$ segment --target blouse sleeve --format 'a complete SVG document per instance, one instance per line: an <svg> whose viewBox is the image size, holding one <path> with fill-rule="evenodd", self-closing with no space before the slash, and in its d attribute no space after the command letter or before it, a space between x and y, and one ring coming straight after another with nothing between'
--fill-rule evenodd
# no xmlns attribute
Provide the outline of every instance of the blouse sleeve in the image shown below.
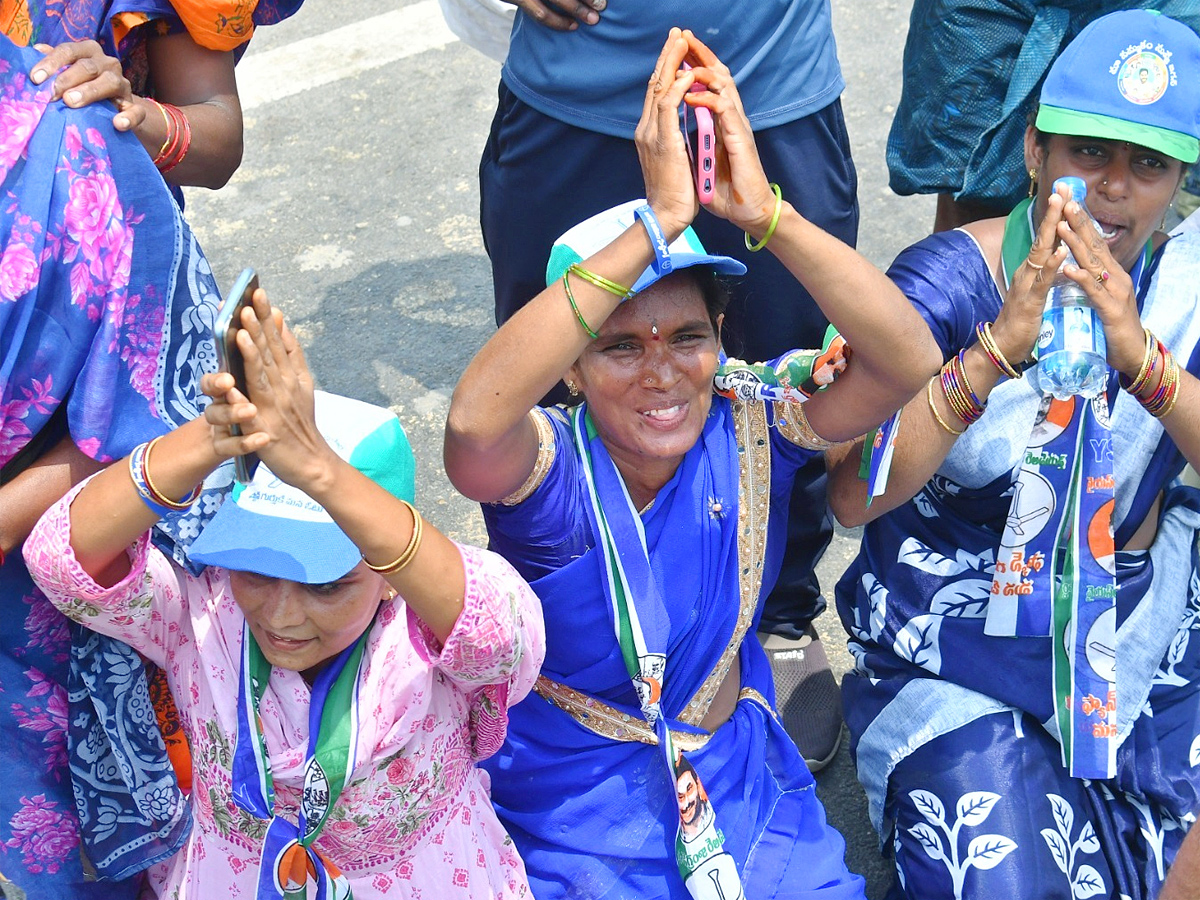
<svg viewBox="0 0 1200 900"><path fill-rule="evenodd" d="M934 234L902 251L887 273L926 322L942 351L945 360L974 341L976 322L993 320L999 312L1001 300L998 289L973 238L963 230Z"/></svg>
<svg viewBox="0 0 1200 900"><path fill-rule="evenodd" d="M509 705L515 704L529 692L539 672L545 653L545 636L540 602L531 589L509 564L496 554L470 546L459 545L466 574L466 592L463 609L444 646L416 614L408 608L409 630L416 652L433 667L440 670L468 691L487 685L506 684Z"/></svg>
<svg viewBox="0 0 1200 900"><path fill-rule="evenodd" d="M127 550L131 567L128 575L112 587L99 586L78 563L70 542L70 506L86 480L74 488L43 515L24 544L23 552L30 575L52 603L65 615L88 628L123 641L160 666L165 666L168 655L179 640L186 617L185 577L150 543L150 531L144 534Z"/></svg>

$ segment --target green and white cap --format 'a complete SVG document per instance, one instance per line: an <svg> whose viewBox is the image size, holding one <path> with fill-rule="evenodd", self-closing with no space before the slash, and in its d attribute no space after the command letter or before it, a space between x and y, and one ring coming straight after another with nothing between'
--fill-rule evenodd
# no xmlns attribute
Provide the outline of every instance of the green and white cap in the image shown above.
<svg viewBox="0 0 1200 900"><path fill-rule="evenodd" d="M190 558L198 563L310 584L319 584L338 580L361 560L361 552L321 506L304 492L278 479L264 463L259 465L252 480L246 485L237 484L222 506L188 550ZM411 447L398 419L388 410L353 399L317 391L315 408L317 427L334 452L394 496L412 502L415 494L415 462Z"/></svg>
<svg viewBox="0 0 1200 900"><path fill-rule="evenodd" d="M558 281L572 264L580 263L611 243L637 221L633 212L646 203L645 199L635 199L597 214L569 229L554 243L547 266L546 281L548 286ZM712 255L707 252L690 225L667 247L673 270L704 264L719 273L733 275L746 274L745 264L728 256ZM641 292L665 275L656 272L654 266L648 266L633 286L634 293Z"/></svg>

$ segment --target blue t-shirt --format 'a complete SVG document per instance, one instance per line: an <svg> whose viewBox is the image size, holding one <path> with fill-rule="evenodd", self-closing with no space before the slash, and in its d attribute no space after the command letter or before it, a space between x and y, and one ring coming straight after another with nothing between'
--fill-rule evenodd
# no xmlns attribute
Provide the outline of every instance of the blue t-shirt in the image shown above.
<svg viewBox="0 0 1200 900"><path fill-rule="evenodd" d="M844 86L833 36L829 0L754 0L745 3L686 0L611 0L596 26L581 25L574 32L558 32L539 24L518 11L502 76L507 85L521 100L548 116L585 129L631 139L643 105L647 82L671 26L690 28L712 48L733 73L753 128L759 130L790 122L824 108L839 96Z"/></svg>

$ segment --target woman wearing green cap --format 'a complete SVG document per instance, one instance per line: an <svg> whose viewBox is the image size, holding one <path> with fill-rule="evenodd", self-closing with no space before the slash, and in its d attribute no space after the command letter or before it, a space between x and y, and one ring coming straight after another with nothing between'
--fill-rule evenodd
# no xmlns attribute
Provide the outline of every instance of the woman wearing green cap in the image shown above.
<svg viewBox="0 0 1200 900"><path fill-rule="evenodd" d="M947 364L905 409L887 491L867 507L853 447L834 465L830 503L844 524L867 523L860 553L837 587L838 607L858 664L842 684L858 771L880 839L893 845L899 878L891 897L1154 897L1200 804L1200 575L1195 554L1200 494L1173 481L1186 463L1200 460L1200 240L1168 239L1159 229L1187 167L1200 156L1200 37L1166 16L1139 10L1103 16L1083 30L1050 69L1025 144L1031 195L1005 219L991 219L926 239L900 254L889 273L930 325ZM1052 337L1042 301L1069 248L1077 263L1063 268L1103 321L1110 372L1095 400L1042 393L1040 370L1024 371L1032 348ZM1081 179L1094 226L1078 203L1051 187L1064 176Z"/></svg>
<svg viewBox="0 0 1200 900"><path fill-rule="evenodd" d="M426 523L412 505L415 462L395 415L359 401L315 392L299 346L260 290L237 338L248 372L252 404L237 391L229 374L205 375L202 388L214 400L203 416L150 443L72 491L43 517L24 546L31 574L59 609L82 624L126 641L165 670L191 745L193 829L182 851L148 871L156 895L287 898L305 897L308 884L330 899L441 896L449 885L471 898L528 897L524 867L492 810L478 760L496 751L504 735L507 707L529 691L542 659L543 633L537 600L513 569L494 554L456 544ZM193 559L209 567L198 577L186 572L149 545L149 529L164 511L193 503L203 478L225 459L252 451L263 459L249 484L238 486L190 548Z"/></svg>
<svg viewBox="0 0 1200 900"><path fill-rule="evenodd" d="M548 264L548 288L513 316L476 356L454 391L444 445L447 472L460 491L482 502L491 543L527 577L542 601L547 623L547 658L534 694L513 710L507 745L489 765L496 807L525 861L537 898L862 898L863 881L845 870L843 839L827 825L807 767L775 716L770 667L752 627L780 569L790 489L797 468L835 439L846 440L876 425L910 397L937 365L931 336L894 286L851 249L805 220L769 186L729 72L695 36L674 30L650 80L637 138L648 200L624 204L577 225L557 241ZM745 271L735 259L707 254L689 225L700 209L678 121L684 96L714 113L718 143L712 212L748 230L748 247L771 250L802 281L854 349L849 366L834 344L824 354L795 352L761 367L721 359L720 328L724 297L715 274ZM560 378L584 400L571 414L535 405Z"/></svg>

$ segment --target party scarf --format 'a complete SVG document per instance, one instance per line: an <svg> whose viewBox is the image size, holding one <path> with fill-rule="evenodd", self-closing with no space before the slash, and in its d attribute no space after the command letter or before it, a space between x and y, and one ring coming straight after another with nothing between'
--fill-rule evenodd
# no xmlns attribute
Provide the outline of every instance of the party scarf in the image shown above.
<svg viewBox="0 0 1200 900"><path fill-rule="evenodd" d="M309 738L298 824L274 815L274 787L258 709L272 670L248 627L244 626L238 706L238 730L232 771L233 797L239 807L258 818L270 820L260 860L257 900L304 900L307 896L307 881L311 877L317 885L316 900L353 900L350 885L340 870L313 845L321 831L354 765L358 727L358 676L368 631L334 658L318 675L312 689L309 719Z"/></svg>
<svg viewBox="0 0 1200 900"><path fill-rule="evenodd" d="M645 720L655 729L673 792L686 784L685 777L695 779L695 821L685 824L681 815L675 843L675 856L681 878L694 900L737 900L743 896L739 875L732 857L723 849L723 835L716 825L716 816L696 771L673 746L670 727L660 705L664 685L669 625L666 609L650 566L643 524L622 479L599 440L585 404L574 410L572 422L575 443L582 465L599 537L597 549L603 556L616 636ZM600 445L594 457L593 443Z"/></svg>
<svg viewBox="0 0 1200 900"><path fill-rule="evenodd" d="M1110 778L1115 774L1116 732L1116 607L1115 552L1112 523L1115 493L1109 399L1107 392L1090 401L1078 395L1062 402L1046 394L1020 466L997 558L985 630L991 636L1050 636L1055 723L1064 761L1073 777ZM1031 201L1025 200L1008 215L1001 249L1006 288L1030 249L1034 233ZM1131 273L1134 284L1139 286L1149 256L1149 244Z"/></svg>

